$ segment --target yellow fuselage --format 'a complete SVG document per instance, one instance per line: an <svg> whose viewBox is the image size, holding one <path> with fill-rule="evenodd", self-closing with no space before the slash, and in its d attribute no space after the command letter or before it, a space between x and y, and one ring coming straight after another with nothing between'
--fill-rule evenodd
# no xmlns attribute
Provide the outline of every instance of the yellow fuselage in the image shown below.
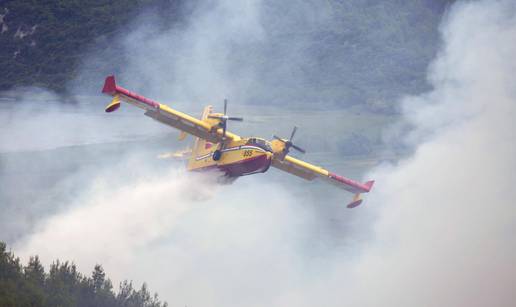
<svg viewBox="0 0 516 307"><path fill-rule="evenodd" d="M188 170L197 171L212 169L218 169L222 171L230 177L236 177L255 173L264 172L269 168L273 154L267 147L257 143L255 138L245 138L234 141L232 140L221 146L221 144L215 144L200 140L196 145L197 149L192 155L188 163ZM216 151L220 151L220 157L218 160Z"/></svg>

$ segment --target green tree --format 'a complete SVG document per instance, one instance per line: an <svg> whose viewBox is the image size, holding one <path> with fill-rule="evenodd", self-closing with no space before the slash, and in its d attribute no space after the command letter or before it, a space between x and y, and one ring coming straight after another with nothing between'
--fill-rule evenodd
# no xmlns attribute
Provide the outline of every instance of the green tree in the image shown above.
<svg viewBox="0 0 516 307"><path fill-rule="evenodd" d="M76 265L67 261L63 262L57 260L52 263L47 274L38 256L31 257L27 265L22 267L19 260L12 252L7 251L6 243L0 242L0 307L7 307L66 307L148 307L167 307L166 303L160 302L157 295L151 296L145 282L137 292L133 287L131 282L123 281L117 294L113 290L112 283L107 277L101 265L96 265L90 277L86 277L77 271Z"/></svg>
<svg viewBox="0 0 516 307"><path fill-rule="evenodd" d="M19 259L15 258L11 252L7 252L6 244L0 241L0 306L15 306L17 299L17 293L18 289L17 285L21 282L21 267L19 263Z"/></svg>
<svg viewBox="0 0 516 307"><path fill-rule="evenodd" d="M40 261L38 256L33 256L35 257L30 257L29 263L24 268L25 291L26 297L30 306L45 306L46 298L44 291L45 285L45 273L44 268Z"/></svg>

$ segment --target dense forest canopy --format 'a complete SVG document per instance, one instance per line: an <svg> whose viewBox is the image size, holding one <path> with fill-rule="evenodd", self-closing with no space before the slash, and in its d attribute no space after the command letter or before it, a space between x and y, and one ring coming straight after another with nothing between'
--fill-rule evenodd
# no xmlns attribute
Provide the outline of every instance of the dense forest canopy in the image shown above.
<svg viewBox="0 0 516 307"><path fill-rule="evenodd" d="M426 70L439 45L438 26L442 15L451 0L377 1L347 0L332 0L321 3L314 1L295 1L285 2L263 1L261 8L261 21L269 39L265 45L244 46L230 54L236 65L251 66L261 84L254 84L253 100L283 101L318 100L351 103L368 103L395 99L401 95L417 93L427 89ZM94 0L80 1L42 1L18 0L3 2L0 6L0 69L3 73L0 77L0 91L19 86L38 86L62 92L68 91L67 84L74 82L81 84L82 94L96 93L103 76L109 73L120 72L128 59L117 41L137 26L147 23L159 24L159 27L168 28L197 20L189 14L196 9L196 2L177 0L124 0L112 2ZM292 58L291 49L298 44L297 52L310 55L279 73L278 68ZM329 13L327 22L312 22L308 19L318 17L302 15L303 10L312 10L318 13L319 9ZM249 53L246 47L257 54L250 64L244 59ZM138 19L145 12L153 12L153 17L146 20ZM95 54L95 61L84 63L90 54ZM282 91L270 91L281 86ZM302 46L298 42L308 42Z"/></svg>
<svg viewBox="0 0 516 307"><path fill-rule="evenodd" d="M8 89L14 86L36 86L48 88L59 91L64 91L67 81L76 76L77 70L86 49L92 48L99 42L110 39L122 30L125 25L143 9L154 6L172 7L176 1L154 0L128 0L106 1L93 0L77 1L46 1L24 0L9 0L0 2L0 70L2 74L0 78L0 91Z"/></svg>
<svg viewBox="0 0 516 307"><path fill-rule="evenodd" d="M120 284L118 291L113 291L113 285L100 265L95 266L91 276L86 276L77 271L76 265L67 261L61 263L58 259L52 263L47 273L37 256L31 257L27 265L22 265L19 258L7 250L5 243L0 242L0 307L17 307L26 306L37 307L41 306L94 307L164 307L168 305L159 300L157 294L151 295L145 283L138 290L133 288L132 282L125 281Z"/></svg>

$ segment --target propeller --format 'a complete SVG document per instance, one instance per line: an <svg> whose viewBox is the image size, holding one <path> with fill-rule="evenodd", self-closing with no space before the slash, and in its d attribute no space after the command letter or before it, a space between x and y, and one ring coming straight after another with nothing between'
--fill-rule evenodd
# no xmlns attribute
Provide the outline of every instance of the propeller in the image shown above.
<svg viewBox="0 0 516 307"><path fill-rule="evenodd" d="M221 120L220 121L219 125L223 130L223 139L225 139L227 126L227 121L237 121L242 122L244 118L240 117L232 117L227 115L227 106L228 102L227 99L224 99L224 112L222 116L214 115L209 115L208 118L217 119Z"/></svg>
<svg viewBox="0 0 516 307"><path fill-rule="evenodd" d="M227 121L237 121L242 122L244 118L240 117L231 117L227 115L227 106L228 102L227 99L224 99L224 112L222 116L218 115L208 115L208 118L217 119L220 121L218 125L219 127L223 129L222 137L222 141L221 141L218 149L214 151L212 156L215 161L217 161L221 159L222 154L222 150L224 149L226 137Z"/></svg>
<svg viewBox="0 0 516 307"><path fill-rule="evenodd" d="M293 143L293 139L297 130L297 128L295 125L291 134L290 139L286 140L275 135L273 135L274 138L284 143L285 145L284 153L287 154L290 150L290 148L292 148L298 151L303 154L307 153L306 152L305 150L298 146L294 144Z"/></svg>

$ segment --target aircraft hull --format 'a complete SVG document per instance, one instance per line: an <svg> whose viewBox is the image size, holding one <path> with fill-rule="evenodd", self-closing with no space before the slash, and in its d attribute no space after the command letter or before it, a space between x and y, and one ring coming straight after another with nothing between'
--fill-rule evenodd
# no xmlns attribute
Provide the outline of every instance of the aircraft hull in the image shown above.
<svg viewBox="0 0 516 307"><path fill-rule="evenodd" d="M216 167L230 177L236 177L258 173L262 173L267 171L271 164L271 160L269 155L264 154L253 157L228 164L219 165Z"/></svg>
<svg viewBox="0 0 516 307"><path fill-rule="evenodd" d="M269 168L272 162L271 155L264 152L259 152L255 156L244 159L236 160L232 162L226 161L220 163L212 164L208 166L191 169L189 171L200 172L211 171L216 170L221 172L227 177L236 179L238 177L253 174L266 172Z"/></svg>

